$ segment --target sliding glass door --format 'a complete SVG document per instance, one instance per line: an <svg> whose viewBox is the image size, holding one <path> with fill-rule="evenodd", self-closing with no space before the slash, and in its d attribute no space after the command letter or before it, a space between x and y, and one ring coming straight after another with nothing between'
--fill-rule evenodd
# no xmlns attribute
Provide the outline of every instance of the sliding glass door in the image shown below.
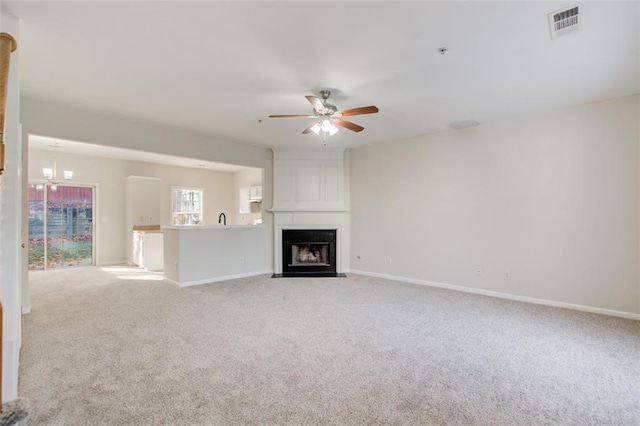
<svg viewBox="0 0 640 426"><path fill-rule="evenodd" d="M29 270L70 267L93 265L93 210L94 188L89 186L68 186L44 184L31 184L29 188Z"/></svg>

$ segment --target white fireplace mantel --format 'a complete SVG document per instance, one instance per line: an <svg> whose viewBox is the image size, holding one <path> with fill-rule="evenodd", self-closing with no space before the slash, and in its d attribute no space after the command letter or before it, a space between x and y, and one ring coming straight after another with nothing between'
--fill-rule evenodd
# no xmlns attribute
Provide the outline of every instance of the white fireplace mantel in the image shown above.
<svg viewBox="0 0 640 426"><path fill-rule="evenodd" d="M331 229L337 231L336 267L339 274L347 271L349 260L349 214L345 197L345 182L344 149L325 149L316 150L274 150L274 190L273 205L270 210L274 216L274 272L278 274L282 273L282 231L286 229Z"/></svg>

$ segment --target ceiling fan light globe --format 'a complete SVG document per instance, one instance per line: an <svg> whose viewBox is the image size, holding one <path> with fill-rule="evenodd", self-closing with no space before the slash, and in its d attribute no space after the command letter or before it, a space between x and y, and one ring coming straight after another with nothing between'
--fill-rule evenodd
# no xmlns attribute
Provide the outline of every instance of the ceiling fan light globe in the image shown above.
<svg viewBox="0 0 640 426"><path fill-rule="evenodd" d="M321 125L319 123L315 123L311 128L311 132L312 130L318 136L321 129Z"/></svg>
<svg viewBox="0 0 640 426"><path fill-rule="evenodd" d="M49 179L48 180L53 178L53 169L51 168L43 168L42 171L45 179Z"/></svg>
<svg viewBox="0 0 640 426"><path fill-rule="evenodd" d="M67 181L68 180L72 179L73 175L73 171L65 170L64 173L64 177Z"/></svg>
<svg viewBox="0 0 640 426"><path fill-rule="evenodd" d="M331 124L331 127L328 132L329 132L329 135L332 136L336 134L339 130L335 125Z"/></svg>
<svg viewBox="0 0 640 426"><path fill-rule="evenodd" d="M332 126L333 126L329 119L325 119L322 121L321 130L325 132L329 132L330 131Z"/></svg>

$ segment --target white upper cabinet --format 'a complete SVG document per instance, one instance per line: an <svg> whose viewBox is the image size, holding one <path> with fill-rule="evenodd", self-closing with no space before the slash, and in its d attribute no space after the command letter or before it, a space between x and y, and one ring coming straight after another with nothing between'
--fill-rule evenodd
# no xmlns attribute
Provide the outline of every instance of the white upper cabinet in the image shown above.
<svg viewBox="0 0 640 426"><path fill-rule="evenodd" d="M245 187L239 189L239 214L259 213L261 211L262 193L262 186L253 186L251 187Z"/></svg>
<svg viewBox="0 0 640 426"><path fill-rule="evenodd" d="M133 225L153 225L160 224L161 208L161 181L158 177L128 176L125 180L125 211L127 223L127 233L131 232Z"/></svg>
<svg viewBox="0 0 640 426"><path fill-rule="evenodd" d="M249 200L252 202L261 202L262 200L262 186L251 186L253 187L249 187Z"/></svg>

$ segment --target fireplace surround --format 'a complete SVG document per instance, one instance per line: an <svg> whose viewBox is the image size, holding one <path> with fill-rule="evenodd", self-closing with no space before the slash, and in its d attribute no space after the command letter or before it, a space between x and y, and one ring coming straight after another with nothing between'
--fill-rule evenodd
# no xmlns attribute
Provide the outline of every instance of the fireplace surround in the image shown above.
<svg viewBox="0 0 640 426"><path fill-rule="evenodd" d="M282 277L306 276L321 277L327 276L332 277L337 277L336 247L337 240L335 229L282 229Z"/></svg>

